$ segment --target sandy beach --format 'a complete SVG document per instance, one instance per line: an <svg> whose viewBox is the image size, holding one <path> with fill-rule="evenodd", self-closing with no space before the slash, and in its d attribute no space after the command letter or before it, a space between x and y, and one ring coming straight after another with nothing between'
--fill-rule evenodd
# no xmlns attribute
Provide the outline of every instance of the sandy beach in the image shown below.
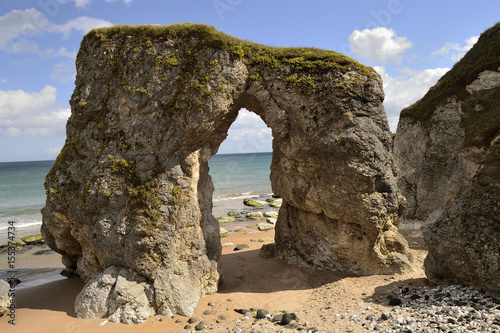
<svg viewBox="0 0 500 333"><path fill-rule="evenodd" d="M205 322L207 332L255 331L270 332L280 331L293 332L294 328L285 328L266 320L247 319L234 309L248 309L252 310L263 309L275 314L285 311L295 313L298 318L294 323L300 326L314 327L324 332L364 332L364 328L348 319L353 314L365 315L370 312L391 311L386 296L404 287L416 288L428 285L421 265L426 250L412 249L416 258L415 271L405 275L385 276L360 276L344 273L316 270L290 265L275 258L265 259L258 256L260 247L274 238L274 231L260 231L244 227L252 223L223 225L230 230L228 237L222 238L223 248L222 263L224 274L224 280L216 294L202 297L193 315L197 320L192 327L201 321ZM16 299L15 326L8 323L9 317L0 317L0 332L187 332L188 318L180 316L172 318L157 316L148 319L145 323L130 326L108 322L104 319L85 320L76 318L73 306L74 299L85 284L78 278L64 278L59 273L64 268L57 253L33 255L46 245L35 247L16 256L17 277L23 282L16 287ZM6 270L7 254L0 254L1 270ZM248 248L237 251L233 249L239 244L248 244Z"/></svg>

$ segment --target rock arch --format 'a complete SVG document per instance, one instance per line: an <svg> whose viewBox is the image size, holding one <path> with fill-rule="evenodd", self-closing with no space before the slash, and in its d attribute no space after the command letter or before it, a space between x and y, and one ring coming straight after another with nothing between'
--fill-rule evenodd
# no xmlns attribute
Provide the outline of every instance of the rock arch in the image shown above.
<svg viewBox="0 0 500 333"><path fill-rule="evenodd" d="M391 136L382 103L383 95L381 79L373 70L335 52L312 49L271 48L239 40L223 34L208 26L185 24L169 26L116 27L94 30L84 37L76 62L77 70L76 87L71 99L72 115L68 121L66 143L46 179L47 201L43 212L43 235L50 247L62 254L64 264L88 282L75 303L79 317L111 317L114 321L137 322L154 313L190 315L202 295L216 292L221 276L219 261L221 250L218 224L211 212L213 187L208 171L208 159L217 152L239 110L244 107L258 114L271 129L274 137L271 176L273 191L284 199L276 229L277 252L281 258L295 264L366 274L396 273L411 269L411 254L406 243L397 230L404 200L399 194L395 180L395 168L390 150Z"/></svg>

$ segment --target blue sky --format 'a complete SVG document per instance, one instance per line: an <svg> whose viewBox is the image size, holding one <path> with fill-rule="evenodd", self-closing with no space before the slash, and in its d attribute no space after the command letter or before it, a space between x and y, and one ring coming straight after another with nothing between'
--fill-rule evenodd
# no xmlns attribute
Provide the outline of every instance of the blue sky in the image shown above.
<svg viewBox="0 0 500 333"><path fill-rule="evenodd" d="M396 130L400 110L416 101L472 47L480 33L500 20L500 0L462 1L390 0L315 1L277 0L182 0L0 0L0 162L55 159L65 141L65 123L70 114L68 101L74 88L75 69L74 62L83 35L93 28L118 24L169 24L185 22L210 24L227 33L240 38L274 46L308 46L340 52L376 69L383 77L386 99L384 103L392 131ZM271 151L271 133L258 116L243 110L229 132L229 137L220 148L219 153Z"/></svg>

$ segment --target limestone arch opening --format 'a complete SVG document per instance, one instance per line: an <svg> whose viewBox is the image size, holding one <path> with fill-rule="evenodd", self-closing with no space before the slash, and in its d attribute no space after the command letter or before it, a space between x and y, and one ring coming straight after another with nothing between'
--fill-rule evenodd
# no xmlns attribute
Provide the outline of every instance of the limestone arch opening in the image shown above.
<svg viewBox="0 0 500 333"><path fill-rule="evenodd" d="M228 129L226 138L219 147L217 153L208 160L209 172L214 186L212 214L219 222L221 233L221 243L225 244L224 239L228 234L237 231L273 230L277 220L281 200L273 195L270 175L273 155L272 148L272 131L258 114L244 107L237 112L237 116ZM273 241L274 237L265 236L266 241Z"/></svg>

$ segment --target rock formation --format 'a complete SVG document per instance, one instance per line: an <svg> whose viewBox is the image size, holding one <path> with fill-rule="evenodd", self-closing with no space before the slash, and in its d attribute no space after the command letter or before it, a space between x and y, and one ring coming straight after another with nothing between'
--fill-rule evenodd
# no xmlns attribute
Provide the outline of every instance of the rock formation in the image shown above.
<svg viewBox="0 0 500 333"><path fill-rule="evenodd" d="M478 286L500 297L500 93L500 23L483 33L475 46L418 102L402 112L395 143L395 158L400 167L399 186L408 201L408 209L404 217L408 220L418 220L427 224L424 235L429 251L425 264L427 277L434 282L446 281Z"/></svg>
<svg viewBox="0 0 500 333"><path fill-rule="evenodd" d="M11 298L9 295L10 291L10 284L4 280L0 280L0 317L2 316L12 307Z"/></svg>
<svg viewBox="0 0 500 333"><path fill-rule="evenodd" d="M434 222L455 197L466 189L481 165L490 142L494 136L490 128L495 128L496 120L494 116L498 102L497 92L494 88L500 84L500 62L497 58L496 51L490 39L495 39L496 26L482 39L482 43L468 54L432 88L426 96L412 106L402 111L394 144L394 158L399 168L398 187L407 200L407 207L400 224L417 229ZM481 54L483 49L488 49L488 55Z"/></svg>
<svg viewBox="0 0 500 333"><path fill-rule="evenodd" d="M138 322L150 313L190 315L201 296L215 292L221 279L219 226L211 211L213 187L207 161L218 149L242 107L257 113L271 129L274 138L271 177L273 191L283 199L276 227L276 253L284 260L302 265L367 274L403 272L411 268L411 254L397 227L405 204L396 187L395 168L390 151L391 137L384 109L381 79L373 70L335 52L303 48L273 48L242 41L203 25L182 24L170 26L115 27L93 30L84 37L76 60L77 74L75 91L71 99L72 114L67 124L67 141L46 179L47 201L43 213L43 236L49 246L63 255L63 264L89 282L77 299L76 310L79 317L109 316L123 322ZM122 277L133 282L130 287L137 292L138 300L116 294Z"/></svg>

